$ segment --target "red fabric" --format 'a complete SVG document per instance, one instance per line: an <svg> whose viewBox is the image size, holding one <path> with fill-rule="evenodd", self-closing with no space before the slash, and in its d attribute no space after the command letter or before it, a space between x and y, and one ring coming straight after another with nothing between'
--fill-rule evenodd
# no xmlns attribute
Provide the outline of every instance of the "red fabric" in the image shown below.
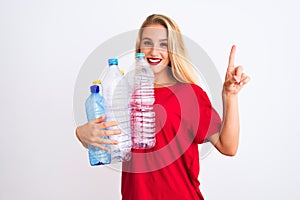
<svg viewBox="0 0 300 200"><path fill-rule="evenodd" d="M213 108L205 92L197 85L180 83L170 87L160 88L155 88L156 137L156 144L154 148L145 150L132 150L133 153L131 161L123 163L122 182L122 200L163 200L170 199L174 200L181 199L190 200L203 198L199 188L200 184L198 180L198 176L200 168L199 161L198 144L203 143L206 138L219 131L221 124L221 120L218 114Z"/></svg>

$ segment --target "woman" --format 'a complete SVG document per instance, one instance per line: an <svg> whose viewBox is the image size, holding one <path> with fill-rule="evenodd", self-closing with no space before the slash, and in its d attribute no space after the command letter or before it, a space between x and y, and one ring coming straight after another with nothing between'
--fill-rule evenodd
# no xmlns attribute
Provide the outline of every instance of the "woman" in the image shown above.
<svg viewBox="0 0 300 200"><path fill-rule="evenodd" d="M122 196L123 200L142 199L203 199L199 186L198 176L200 168L199 164L198 145L206 141L210 141L220 153L230 156L234 156L238 150L239 132L238 93L246 83L250 80L248 76L244 74L241 66L234 67L234 58L236 47L232 47L222 93L223 105L223 122L219 117L218 113L214 110L206 94L197 83L197 79L192 67L186 59L186 52L179 28L173 20L163 15L154 14L147 17L140 29L136 44L136 52L145 53L145 57L154 73L155 79L156 143L154 148L146 150L133 150L132 161L123 163L122 184ZM115 126L117 122L103 122L104 116L78 127L75 134L85 147L89 144L104 149L100 144L116 144L118 141L104 140L98 136L119 134L119 130L102 130L107 127Z"/></svg>

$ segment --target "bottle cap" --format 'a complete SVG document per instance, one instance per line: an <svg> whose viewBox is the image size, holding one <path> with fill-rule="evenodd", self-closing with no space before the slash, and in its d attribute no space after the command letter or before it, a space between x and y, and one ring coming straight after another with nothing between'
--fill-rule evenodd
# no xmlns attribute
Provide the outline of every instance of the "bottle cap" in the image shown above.
<svg viewBox="0 0 300 200"><path fill-rule="evenodd" d="M91 93L99 93L99 86L97 85L93 85L89 87L91 88L90 89Z"/></svg>
<svg viewBox="0 0 300 200"><path fill-rule="evenodd" d="M136 53L136 58L145 57L145 54L143 53Z"/></svg>
<svg viewBox="0 0 300 200"><path fill-rule="evenodd" d="M118 59L116 58L112 58L108 59L108 62L109 66L114 65L118 65Z"/></svg>
<svg viewBox="0 0 300 200"><path fill-rule="evenodd" d="M93 81L93 84L95 85L99 84L97 85L101 84L101 80L100 80Z"/></svg>

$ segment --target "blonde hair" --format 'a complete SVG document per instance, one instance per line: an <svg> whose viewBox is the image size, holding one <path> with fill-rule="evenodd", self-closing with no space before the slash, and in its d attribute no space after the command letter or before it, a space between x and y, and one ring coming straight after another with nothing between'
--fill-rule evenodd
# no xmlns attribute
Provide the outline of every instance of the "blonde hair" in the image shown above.
<svg viewBox="0 0 300 200"><path fill-rule="evenodd" d="M136 52L139 53L140 51L140 45L144 28L150 25L155 24L159 24L163 26L167 29L168 39L168 50L169 54L171 71L173 76L177 81L185 83L191 83L198 84L196 72L190 62L188 61L186 49L183 40L179 27L173 20L166 16L159 14L153 14L148 16L141 26L139 30L136 42Z"/></svg>

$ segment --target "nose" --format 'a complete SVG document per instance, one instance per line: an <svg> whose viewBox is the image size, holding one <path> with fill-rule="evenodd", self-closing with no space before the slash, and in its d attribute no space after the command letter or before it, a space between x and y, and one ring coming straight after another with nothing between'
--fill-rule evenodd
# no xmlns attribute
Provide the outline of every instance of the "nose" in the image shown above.
<svg viewBox="0 0 300 200"><path fill-rule="evenodd" d="M153 46L150 51L151 56L157 56L158 52L158 49L154 46Z"/></svg>
<svg viewBox="0 0 300 200"><path fill-rule="evenodd" d="M150 53L152 57L153 56L157 56L159 54L160 50L159 46L158 48L157 45L154 45L151 49Z"/></svg>

